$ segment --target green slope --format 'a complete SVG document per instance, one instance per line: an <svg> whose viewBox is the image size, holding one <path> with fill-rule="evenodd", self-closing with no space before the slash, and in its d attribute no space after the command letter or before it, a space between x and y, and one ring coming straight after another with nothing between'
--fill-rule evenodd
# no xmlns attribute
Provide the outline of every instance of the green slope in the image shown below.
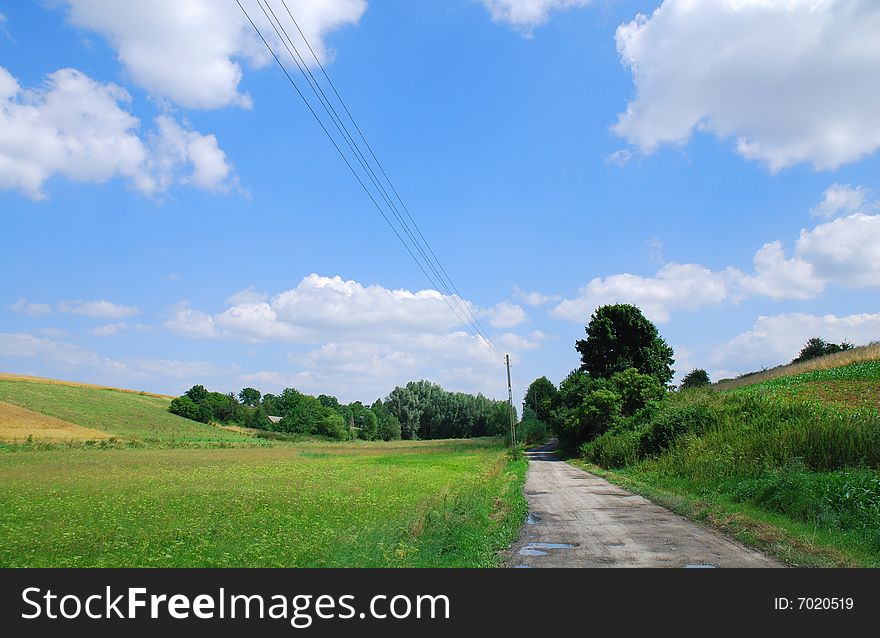
<svg viewBox="0 0 880 638"><path fill-rule="evenodd" d="M185 419L167 412L170 401L165 398L122 391L113 389L52 383L18 379L0 379L0 400L79 425L99 430L126 440L138 440L148 442L218 442L254 441L249 437Z"/></svg>

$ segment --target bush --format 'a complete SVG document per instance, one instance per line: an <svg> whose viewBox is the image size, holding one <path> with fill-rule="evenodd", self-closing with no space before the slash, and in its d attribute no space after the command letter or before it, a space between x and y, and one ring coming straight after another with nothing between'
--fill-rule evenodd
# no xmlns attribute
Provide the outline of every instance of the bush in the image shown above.
<svg viewBox="0 0 880 638"><path fill-rule="evenodd" d="M710 386L710 379L708 373L702 369L694 369L683 377L682 381L679 387L680 390Z"/></svg>
<svg viewBox="0 0 880 638"><path fill-rule="evenodd" d="M637 431L609 432L593 440L582 445L580 451L582 456L592 462L607 468L619 468L639 462L640 452L641 433Z"/></svg>
<svg viewBox="0 0 880 638"><path fill-rule="evenodd" d="M621 413L625 416L630 416L650 403L660 401L665 397L667 392L664 386L654 376L639 373L636 368L630 368L622 372L615 373L610 380L621 399Z"/></svg>
<svg viewBox="0 0 880 638"><path fill-rule="evenodd" d="M702 434L718 423L720 414L707 403L693 402L661 411L646 430L640 436L640 455L647 456L661 453L669 449L677 438L685 434Z"/></svg>

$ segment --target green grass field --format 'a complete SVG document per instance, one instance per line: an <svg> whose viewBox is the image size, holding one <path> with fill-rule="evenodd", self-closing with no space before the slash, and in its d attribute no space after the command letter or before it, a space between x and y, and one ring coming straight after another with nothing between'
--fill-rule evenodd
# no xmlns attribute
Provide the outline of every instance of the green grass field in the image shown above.
<svg viewBox="0 0 880 638"><path fill-rule="evenodd" d="M790 377L779 377L727 391L686 391L670 397L655 412L621 425L584 447L583 464L686 515L712 523L795 565L880 566L880 415L876 401L880 390L880 361L863 361L844 367L816 370Z"/></svg>
<svg viewBox="0 0 880 638"><path fill-rule="evenodd" d="M85 427L92 428L129 441L178 443L189 442L237 442L254 441L244 435L188 420L167 412L170 400L165 398L104 388L85 386L43 383L36 381L0 378L0 400Z"/></svg>
<svg viewBox="0 0 880 638"><path fill-rule="evenodd" d="M376 442L268 441L179 418L167 412L168 399L107 389L0 378L0 400L122 438L119 445L75 444L8 444L0 446L0 567L132 566L191 567L359 566L478 567L498 564L501 550L516 538L527 510L522 491L526 462L511 461L499 441L488 439L417 442Z"/></svg>

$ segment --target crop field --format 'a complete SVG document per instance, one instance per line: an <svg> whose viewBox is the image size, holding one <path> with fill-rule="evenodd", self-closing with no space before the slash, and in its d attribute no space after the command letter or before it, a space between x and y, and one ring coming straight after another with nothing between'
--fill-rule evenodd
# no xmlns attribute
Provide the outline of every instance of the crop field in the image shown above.
<svg viewBox="0 0 880 638"><path fill-rule="evenodd" d="M525 462L511 462L495 440L467 441L328 444L317 443L267 448L197 449L107 449L23 450L0 453L0 560L1 566L250 566L488 566L498 562L497 552L516 537L526 509L521 492Z"/></svg>
<svg viewBox="0 0 880 638"><path fill-rule="evenodd" d="M93 429L80 426L14 405L0 401L0 441L19 443L28 441L41 442L96 441L108 438L107 434Z"/></svg>
<svg viewBox="0 0 880 638"><path fill-rule="evenodd" d="M822 406L838 406L842 408L855 408L880 409L880 360L860 362L836 368L820 369L791 376L776 378L737 389L736 392L760 394L772 399L807 402Z"/></svg>

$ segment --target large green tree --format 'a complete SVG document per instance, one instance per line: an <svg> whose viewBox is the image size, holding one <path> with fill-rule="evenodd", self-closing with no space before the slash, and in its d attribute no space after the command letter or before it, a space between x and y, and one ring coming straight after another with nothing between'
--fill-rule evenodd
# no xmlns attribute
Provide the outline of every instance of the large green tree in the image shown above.
<svg viewBox="0 0 880 638"><path fill-rule="evenodd" d="M604 305L596 310L586 328L587 338L576 342L576 348L581 356L582 364L581 369L594 378L609 378L616 373L632 368L643 374L649 374L663 384L667 384L673 376L672 365L674 361L672 348L665 342L652 322L647 319L637 307L629 304Z"/></svg>

